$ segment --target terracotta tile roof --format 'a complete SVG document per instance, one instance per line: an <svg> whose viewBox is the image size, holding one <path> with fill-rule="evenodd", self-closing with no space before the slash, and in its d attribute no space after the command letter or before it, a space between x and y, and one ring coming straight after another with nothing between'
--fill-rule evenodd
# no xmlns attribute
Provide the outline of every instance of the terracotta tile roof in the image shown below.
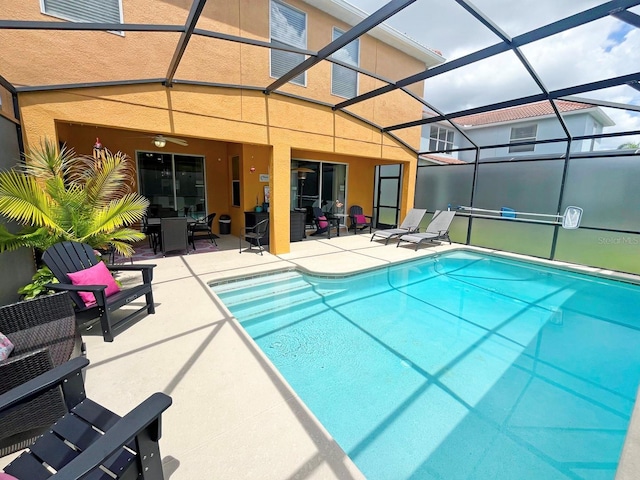
<svg viewBox="0 0 640 480"><path fill-rule="evenodd" d="M555 114L548 100L525 105L508 108L489 112L461 117L454 119L455 123L466 126L476 126L532 118ZM592 105L562 100L557 100L556 104L559 111L564 112L594 108Z"/></svg>
<svg viewBox="0 0 640 480"><path fill-rule="evenodd" d="M419 158L427 161L436 163L441 164L465 164L469 162L466 162L452 157L446 156L442 156L430 154L422 154Z"/></svg>

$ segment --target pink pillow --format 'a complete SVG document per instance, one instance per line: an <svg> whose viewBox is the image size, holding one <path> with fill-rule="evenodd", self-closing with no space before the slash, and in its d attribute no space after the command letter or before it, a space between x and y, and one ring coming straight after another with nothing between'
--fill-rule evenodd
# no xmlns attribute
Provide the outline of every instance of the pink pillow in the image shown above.
<svg viewBox="0 0 640 480"><path fill-rule="evenodd" d="M357 224L362 224L367 223L367 219L366 219L365 215L360 214L354 216Z"/></svg>
<svg viewBox="0 0 640 480"><path fill-rule="evenodd" d="M106 285L105 295L108 297L111 295L120 291L120 289L113 277L103 262L100 262L95 265L86 269L72 273L68 273L68 276L74 285ZM78 292L87 307L95 305L96 301L93 293L89 292Z"/></svg>
<svg viewBox="0 0 640 480"><path fill-rule="evenodd" d="M10 353L14 350L14 346L11 341L4 335L0 332L0 361L4 360L9 357ZM0 479L1 480L1 476Z"/></svg>
<svg viewBox="0 0 640 480"><path fill-rule="evenodd" d="M1 472L0 473L0 480L18 480L17 478L5 473Z"/></svg>
<svg viewBox="0 0 640 480"><path fill-rule="evenodd" d="M328 227L329 223L326 218L325 216L321 216L319 217L318 218L318 225L320 229Z"/></svg>

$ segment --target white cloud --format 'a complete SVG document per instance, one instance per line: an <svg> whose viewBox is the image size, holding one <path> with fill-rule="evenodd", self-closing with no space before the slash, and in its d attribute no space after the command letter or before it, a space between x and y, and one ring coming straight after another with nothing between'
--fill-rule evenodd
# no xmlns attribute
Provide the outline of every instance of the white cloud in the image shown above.
<svg viewBox="0 0 640 480"><path fill-rule="evenodd" d="M631 28L612 17L607 17L525 46L521 50L541 79L547 89L553 90L611 78L640 71L640 28ZM539 93L539 89L512 53L497 56L444 75L437 76L425 82L425 98L436 107L449 112ZM499 39L455 2L447 0L419 0L387 21L390 25L426 46L440 50L448 61L497 43ZM599 0L562 1L552 0L474 0L474 5L508 35L515 36L603 3ZM640 92L627 86L585 93L581 96L622 103L640 104ZM634 112L607 109L607 113L617 124L606 131L640 130L640 115ZM386 4L386 0L348 0L369 14ZM603 144L620 144L619 139L602 140Z"/></svg>

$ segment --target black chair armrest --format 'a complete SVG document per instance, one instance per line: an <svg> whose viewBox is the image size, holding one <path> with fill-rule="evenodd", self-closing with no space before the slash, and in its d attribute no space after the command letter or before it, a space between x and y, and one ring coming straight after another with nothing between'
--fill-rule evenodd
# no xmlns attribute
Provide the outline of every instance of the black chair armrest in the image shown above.
<svg viewBox="0 0 640 480"><path fill-rule="evenodd" d="M100 438L86 449L83 453L59 470L55 476L56 480L77 480L101 464L109 457L127 443L139 433L146 429L155 422L151 428L153 432L150 436L153 441L158 441L161 435L160 416L172 403L171 397L159 392L153 394L123 417Z"/></svg>
<svg viewBox="0 0 640 480"><path fill-rule="evenodd" d="M138 264L134 265L107 265L107 268L111 271L140 271L152 269L157 266L154 264Z"/></svg>
<svg viewBox="0 0 640 480"><path fill-rule="evenodd" d="M73 377L80 374L82 369L86 367L90 362L84 357L77 357L28 381L4 394L0 396L0 412L7 410L10 408L26 402L36 397L41 393L57 386L61 385Z"/></svg>
<svg viewBox="0 0 640 480"><path fill-rule="evenodd" d="M153 278L153 269L157 266L154 264L139 264L137 265L107 265L107 268L111 271L141 271L143 278L143 283L148 284L152 282Z"/></svg>
<svg viewBox="0 0 640 480"><path fill-rule="evenodd" d="M107 286L105 285L78 285L57 283L55 284L50 284L44 285L48 288L52 290L67 291L75 291L90 292L94 293L99 292L106 290Z"/></svg>

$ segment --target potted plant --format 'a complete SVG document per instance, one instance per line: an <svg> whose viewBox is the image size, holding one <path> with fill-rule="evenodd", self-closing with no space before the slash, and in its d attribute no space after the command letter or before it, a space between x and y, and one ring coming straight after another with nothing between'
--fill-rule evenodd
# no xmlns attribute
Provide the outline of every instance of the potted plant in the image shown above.
<svg viewBox="0 0 640 480"><path fill-rule="evenodd" d="M0 172L0 214L5 220L17 222L22 228L16 233L9 232L4 223L0 223L0 252L25 247L43 250L56 243L69 240L86 243L97 249L107 249L111 247L127 257L133 254L132 243L144 239L145 234L128 227L142 219L150 202L132 189L134 174L133 165L128 156L120 152L114 154L106 149L96 158L90 156L76 155L74 151L63 147L58 150L52 141L45 139L38 148L26 154L24 161L12 169Z"/></svg>

